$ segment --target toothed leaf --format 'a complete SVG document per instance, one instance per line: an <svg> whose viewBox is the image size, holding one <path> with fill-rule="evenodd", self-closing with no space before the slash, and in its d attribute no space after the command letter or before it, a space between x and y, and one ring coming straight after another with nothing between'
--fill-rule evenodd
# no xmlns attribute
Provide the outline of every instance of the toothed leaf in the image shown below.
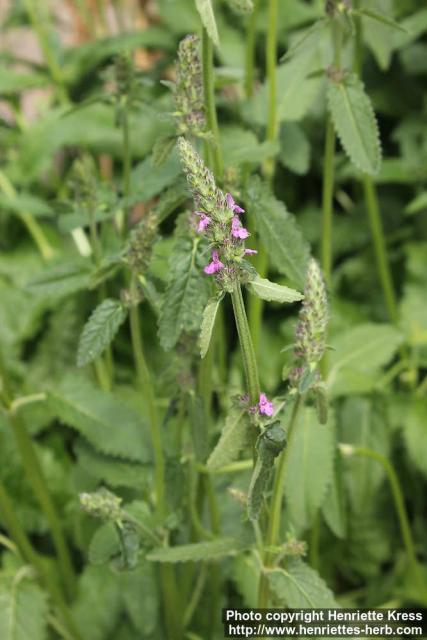
<svg viewBox="0 0 427 640"><path fill-rule="evenodd" d="M200 334L199 340L200 346L200 351L201 359L205 357L209 348L216 317L220 304L224 296L220 297L217 297L210 300L204 309Z"/></svg>
<svg viewBox="0 0 427 640"><path fill-rule="evenodd" d="M237 407L232 409L227 417L223 431L217 444L211 454L207 462L207 466L212 471L231 463L236 460L239 454L244 447L248 440L248 430L250 427L246 409L242 407Z"/></svg>
<svg viewBox="0 0 427 640"><path fill-rule="evenodd" d="M381 164L381 150L378 127L374 111L370 100L365 91L363 83L353 75L349 75L339 82L331 81L328 88L328 103L334 126L343 148L353 164L362 171L375 176L379 171Z"/></svg>
<svg viewBox="0 0 427 640"><path fill-rule="evenodd" d="M106 299L93 311L82 332L79 343L77 357L77 366L82 367L93 361L101 355L114 338L119 328L126 318L126 312L120 300Z"/></svg>
<svg viewBox="0 0 427 640"><path fill-rule="evenodd" d="M248 290L253 294L264 300L282 303L289 303L301 300L304 296L297 291L288 287L277 284L272 282L267 279L257 276L254 280L250 281L247 285Z"/></svg>
<svg viewBox="0 0 427 640"><path fill-rule="evenodd" d="M291 559L285 569L278 568L267 572L267 577L270 588L280 606L286 606L292 608L334 608L338 606L333 594L316 571L299 559Z"/></svg>
<svg viewBox="0 0 427 640"><path fill-rule="evenodd" d="M172 563L185 562L195 562L212 560L227 556L233 555L247 547L247 542L245 539L227 538L217 538L216 540L205 542L177 546L175 547L165 547L154 549L147 555L147 559L151 561Z"/></svg>

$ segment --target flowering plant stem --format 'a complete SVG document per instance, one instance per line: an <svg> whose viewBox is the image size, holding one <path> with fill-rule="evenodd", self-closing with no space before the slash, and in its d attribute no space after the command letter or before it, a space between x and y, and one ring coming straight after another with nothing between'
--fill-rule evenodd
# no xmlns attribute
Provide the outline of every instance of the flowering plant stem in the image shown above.
<svg viewBox="0 0 427 640"><path fill-rule="evenodd" d="M67 542L64 535L59 517L49 491L47 483L31 438L28 433L20 417L12 409L13 397L9 388L6 371L1 356L0 359L0 397L8 413L8 417L12 426L18 450L21 457L25 473L49 525L53 541L58 558L58 562L67 598L71 599L75 591L75 575Z"/></svg>
<svg viewBox="0 0 427 640"><path fill-rule="evenodd" d="M241 288L239 283L237 283L231 295L234 314L242 354L243 362L250 402L253 407L258 403L260 394L258 371L255 353L248 322L245 309Z"/></svg>
<svg viewBox="0 0 427 640"><path fill-rule="evenodd" d="M277 544L280 531L283 498L285 485L285 476L288 453L297 420L298 415L302 402L302 397L299 393L295 400L287 432L287 446L281 454L277 466L275 476L271 501L271 506L266 538L266 547L272 547ZM268 606L268 584L265 575L261 574L259 589L258 603L258 607L263 608ZM268 566L271 561L271 555L268 551L263 558L264 566Z"/></svg>
<svg viewBox="0 0 427 640"><path fill-rule="evenodd" d="M49 261L54 255L54 250L40 225L31 213L23 211L19 211L18 215L28 231L38 249L44 261ZM16 197L17 193L15 188L6 175L0 170L0 188L6 196L8 198L12 200Z"/></svg>
<svg viewBox="0 0 427 640"><path fill-rule="evenodd" d="M396 297L387 252L383 228L376 189L371 177L367 175L363 175L363 185L366 205L372 237L379 276L389 317L393 323L398 323L398 315Z"/></svg>
<svg viewBox="0 0 427 640"><path fill-rule="evenodd" d="M406 550L407 556L413 572L413 576L417 583L417 587L425 602L427 602L427 586L420 566L416 556L415 548L408 517L406 510L402 491L397 474L393 466L386 457L373 450L363 447L357 447L352 450L352 454L370 458L380 463L386 473L392 494L398 518L404 545Z"/></svg>
<svg viewBox="0 0 427 640"><path fill-rule="evenodd" d="M155 465L155 486L156 508L157 515L160 521L164 520L166 513L165 490L165 462L158 414L153 383L145 357L142 340L138 304L132 304L129 311L129 317L132 348L139 386L147 405L148 411L150 436L153 449ZM180 614L179 598L173 566L168 564L161 564L159 569L162 592L164 601L165 621L168 638L179 640L182 636L182 626ZM127 103L122 115L122 132L123 196L128 199L130 192L131 156ZM137 282L133 274L130 281L131 298L137 297Z"/></svg>
<svg viewBox="0 0 427 640"><path fill-rule="evenodd" d="M223 162L219 137L219 130L215 105L214 86L213 53L213 43L203 26L202 35L202 57L203 79L203 86L205 98L205 114L208 131L212 134L212 146L213 170L217 179L221 181L223 174Z"/></svg>
<svg viewBox="0 0 427 640"><path fill-rule="evenodd" d="M327 285L331 286L332 256L332 228L333 210L334 178L334 165L336 136L331 116L328 116L326 128L323 177L322 202L322 239L321 252L322 258L321 262L325 280ZM341 66L342 32L342 27L339 18L333 18L331 24L333 47L334 45L334 64L335 70L339 70Z"/></svg>
<svg viewBox="0 0 427 640"><path fill-rule="evenodd" d="M331 283L332 251L332 229L333 207L334 174L335 133L332 119L328 117L326 129L324 160L323 182L322 203L322 243L321 247L322 261L322 267L326 283L329 287Z"/></svg>
<svg viewBox="0 0 427 640"><path fill-rule="evenodd" d="M69 631L73 640L82 640L82 636L77 628L59 587L46 568L40 557L36 552L21 525L14 512L12 502L4 485L0 481L0 508L6 527L14 541L22 558L27 562L31 564L38 574L44 586L48 592L53 602L58 608Z"/></svg>
<svg viewBox="0 0 427 640"><path fill-rule="evenodd" d="M253 9L248 21L246 40L245 71L245 93L247 98L251 98L253 96L254 86L255 62L256 36L256 26L259 8L260 4L260 0L254 0Z"/></svg>
<svg viewBox="0 0 427 640"><path fill-rule="evenodd" d="M277 136L278 131L277 114L277 72L276 68L277 56L277 31L278 9L278 0L270 0L269 5L266 47L266 75L269 89L268 108L268 117L266 137L267 141L274 142ZM259 298L255 296L251 298L249 305L249 320L255 353L258 353L259 345L259 340L263 307L263 301ZM262 277L266 277L268 270L268 257L264 246L258 247L258 255L255 262L258 273ZM268 158L263 165L263 173L266 179L271 183L273 180L275 169L275 162L274 158Z"/></svg>

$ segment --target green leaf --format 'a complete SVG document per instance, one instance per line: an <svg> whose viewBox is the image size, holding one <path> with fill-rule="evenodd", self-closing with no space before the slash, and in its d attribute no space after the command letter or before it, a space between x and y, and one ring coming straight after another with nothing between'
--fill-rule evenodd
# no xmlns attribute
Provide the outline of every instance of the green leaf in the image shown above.
<svg viewBox="0 0 427 640"><path fill-rule="evenodd" d="M353 75L349 75L339 82L330 80L328 88L328 103L334 126L343 147L351 161L357 168L371 175L375 175L379 172L381 164L381 149L378 128L375 115L369 98L365 92L363 83Z"/></svg>
<svg viewBox="0 0 427 640"><path fill-rule="evenodd" d="M0 581L0 636L2 640L47 640L47 624L48 604L46 594L35 584L16 574L12 580Z"/></svg>
<svg viewBox="0 0 427 640"><path fill-rule="evenodd" d="M72 613L74 618L80 629L90 629L91 640L104 640L112 634L118 621L122 607L120 582L107 566L88 565L84 570L79 579L77 599L73 602Z"/></svg>
<svg viewBox="0 0 427 640"><path fill-rule="evenodd" d="M260 179L253 177L248 188L246 200L249 213L255 221L256 228L264 245L273 266L282 274L287 276L293 284L302 289L304 285L309 256L309 248L305 241L293 215L288 212L283 202L276 199L266 184L262 183Z"/></svg>
<svg viewBox="0 0 427 640"><path fill-rule="evenodd" d="M50 391L48 395L48 402L53 412L62 422L75 429L96 449L103 453L138 462L147 463L150 459L150 450L147 444L146 426L137 413L121 400L109 393L102 391L91 385L87 379L74 375L64 379L61 384Z"/></svg>
<svg viewBox="0 0 427 640"><path fill-rule="evenodd" d="M211 0L195 0L197 9L200 15L201 20L208 34L214 45L219 46L219 39L218 32Z"/></svg>
<svg viewBox="0 0 427 640"><path fill-rule="evenodd" d="M285 497L291 521L299 530L303 530L310 525L326 497L328 489L332 481L335 448L334 425L331 415L327 424L321 426L318 422L315 410L311 407L304 407L299 413L288 446L287 461L285 479Z"/></svg>
<svg viewBox="0 0 427 640"><path fill-rule="evenodd" d="M237 539L228 537L218 538L212 541L183 545L172 547L163 547L155 549L148 553L147 559L151 561L174 563L183 562L194 562L214 560L223 557L234 555L248 546L248 541L244 539Z"/></svg>
<svg viewBox="0 0 427 640"><path fill-rule="evenodd" d="M280 606L286 606L290 608L335 608L338 606L333 594L322 579L317 572L302 561L294 559L290 560L286 570L280 568L272 570L268 570L266 574L271 591L275 596Z"/></svg>
<svg viewBox="0 0 427 640"><path fill-rule="evenodd" d="M241 407L234 407L227 416L225 424L219 440L209 457L207 464L208 468L213 471L233 462L237 459L240 453L248 441L248 431L250 427L246 409Z"/></svg>
<svg viewBox="0 0 427 640"><path fill-rule="evenodd" d="M89 279L93 266L89 259L82 259L63 261L56 264L51 264L30 280L26 285L32 292L52 298L56 301L82 290L87 289L89 285Z"/></svg>
<svg viewBox="0 0 427 640"><path fill-rule="evenodd" d="M89 545L88 556L90 562L95 565L106 564L115 556L120 552L119 539L115 526L112 522L108 522L101 525L95 532Z"/></svg>
<svg viewBox="0 0 427 640"><path fill-rule="evenodd" d="M412 401L404 423L403 433L406 447L408 451L410 459L420 472L427 477L427 405L425 400Z"/></svg>
<svg viewBox="0 0 427 640"><path fill-rule="evenodd" d="M53 217L53 211L46 201L30 193L21 192L16 194L12 197L5 194L0 194L0 206L1 208L18 214L29 213L37 217Z"/></svg>
<svg viewBox="0 0 427 640"><path fill-rule="evenodd" d="M147 467L137 463L124 461L118 459L114 457L103 454L95 450L85 439L79 439L74 448L79 464L84 471L94 478L106 483L112 487L125 487L141 491L147 488L149 481Z"/></svg>
<svg viewBox="0 0 427 640"><path fill-rule="evenodd" d="M371 449L386 457L390 454L390 427L385 419L382 403L375 404L371 399L355 397L357 398L347 398L344 403L340 415L340 424L341 430L340 441L353 446ZM372 505L374 497L385 474L383 467L376 461L363 456L352 456L343 460L345 467L345 479L349 498L353 512L360 514L366 513L367 505Z"/></svg>
<svg viewBox="0 0 427 640"><path fill-rule="evenodd" d="M330 371L327 383L328 388L333 395L343 395L347 393L359 393L372 390L376 385L378 377L378 370L389 362L403 341L403 336L393 325L366 323L348 329L331 340L334 349L330 354Z"/></svg>
<svg viewBox="0 0 427 640"><path fill-rule="evenodd" d="M302 128L297 123L289 122L283 122L280 131L280 146L279 159L282 165L298 175L304 175L308 172L310 164L310 143Z"/></svg>
<svg viewBox="0 0 427 640"><path fill-rule="evenodd" d="M203 312L203 316L202 321L199 339L201 359L205 357L208 351L215 323L216 316L221 302L224 296L224 295L210 299Z"/></svg>
<svg viewBox="0 0 427 640"><path fill-rule="evenodd" d="M126 311L122 304L119 300L109 299L105 299L92 313L85 325L79 341L77 357L77 366L82 367L93 361L101 355L114 338L119 328L126 318Z"/></svg>
<svg viewBox="0 0 427 640"><path fill-rule="evenodd" d="M407 29L402 26L398 23L391 17L369 8L360 8L362 9L352 11L354 14L368 17L379 22L404 33L408 33Z"/></svg>
<svg viewBox="0 0 427 640"><path fill-rule="evenodd" d="M176 141L176 136L165 136L158 139L155 144L153 148L152 157L152 162L153 166L157 168L161 166L166 161L175 145Z"/></svg>
<svg viewBox="0 0 427 640"><path fill-rule="evenodd" d="M342 461L340 456L336 456L335 461L335 466L332 481L322 506L322 513L329 527L338 538L346 538L348 524L347 511L347 506L342 465Z"/></svg>
<svg viewBox="0 0 427 640"><path fill-rule="evenodd" d="M277 284L270 281L257 275L254 280L250 281L246 286L251 293L266 301L272 301L282 303L289 303L302 300L304 296L297 291L288 287Z"/></svg>
<svg viewBox="0 0 427 640"><path fill-rule="evenodd" d="M158 626L159 605L160 601L158 590L157 573L155 565L144 561L133 571L126 572L120 576L120 580L123 598L126 610L135 628L144 638L153 634Z"/></svg>
<svg viewBox="0 0 427 640"><path fill-rule="evenodd" d="M199 331L202 320L202 315L210 293L210 283L207 277L203 272L203 267L207 259L201 256L205 246L199 237L193 239L186 236L178 236L175 241L170 260L170 273L169 282L165 294L159 320L159 336L162 347L166 350L173 349L183 332Z"/></svg>

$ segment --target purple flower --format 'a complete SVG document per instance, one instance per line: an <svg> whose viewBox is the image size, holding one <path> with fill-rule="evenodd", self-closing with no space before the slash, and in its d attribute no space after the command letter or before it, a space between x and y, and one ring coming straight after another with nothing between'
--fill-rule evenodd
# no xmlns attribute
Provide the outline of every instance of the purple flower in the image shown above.
<svg viewBox="0 0 427 640"><path fill-rule="evenodd" d="M216 250L212 252L212 261L204 268L204 272L209 275L215 274L218 271L223 268L224 268L224 264L220 261L218 252Z"/></svg>
<svg viewBox="0 0 427 640"><path fill-rule="evenodd" d="M203 232L210 223L212 219L203 212L195 212L195 213L200 219L198 225L198 232Z"/></svg>
<svg viewBox="0 0 427 640"><path fill-rule="evenodd" d="M268 399L266 395L267 394L261 393L258 405L259 413L262 414L266 415L270 417L273 415L274 411L274 407L272 402L268 400Z"/></svg>
<svg viewBox="0 0 427 640"><path fill-rule="evenodd" d="M243 227L238 217L234 216L232 219L232 230L231 232L233 237L241 239L246 239L249 235L249 233L247 229Z"/></svg>
<svg viewBox="0 0 427 640"><path fill-rule="evenodd" d="M244 252L245 254L246 255L253 255L258 253L258 251L256 250L247 248L247 250L246 248Z"/></svg>
<svg viewBox="0 0 427 640"><path fill-rule="evenodd" d="M227 193L226 196L227 205L229 209L238 214L243 212L244 214L245 210L235 203L234 199L230 193Z"/></svg>

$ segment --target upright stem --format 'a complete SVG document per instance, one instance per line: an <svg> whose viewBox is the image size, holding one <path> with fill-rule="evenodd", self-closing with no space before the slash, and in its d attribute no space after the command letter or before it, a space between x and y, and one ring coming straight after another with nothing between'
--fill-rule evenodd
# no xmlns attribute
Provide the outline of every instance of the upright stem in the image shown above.
<svg viewBox="0 0 427 640"><path fill-rule="evenodd" d="M282 505L285 486L285 478L288 453L290 448L299 410L301 405L301 396L297 395L293 408L287 433L287 438L288 442L287 446L280 456L276 471L271 502L270 514L266 539L266 546L271 547L277 544L280 531L281 523ZM258 607L265 608L268 604L268 583L263 573L260 580ZM264 559L264 564L268 566L272 556L267 552Z"/></svg>
<svg viewBox="0 0 427 640"><path fill-rule="evenodd" d="M332 260L332 230L333 208L334 174L335 136L334 127L331 118L328 116L326 131L325 148L323 168L322 218L322 267L325 280L329 287L331 284Z"/></svg>
<svg viewBox="0 0 427 640"><path fill-rule="evenodd" d="M68 103L68 96L64 79L61 67L58 62L54 51L51 46L49 35L46 29L46 20L41 17L39 13L42 2L36 3L32 0L24 0L26 9L38 38L41 49L51 76L57 86L60 98L63 103ZM49 10L46 6L46 12Z"/></svg>
<svg viewBox="0 0 427 640"><path fill-rule="evenodd" d="M54 250L40 225L31 213L24 211L17 214L27 229L39 251L43 259L46 261L50 260L54 254ZM6 175L0 170L0 189L5 193L6 197L12 200L17 196L16 190Z"/></svg>
<svg viewBox="0 0 427 640"><path fill-rule="evenodd" d="M8 416L13 429L16 442L22 461L25 473L49 525L58 558L58 562L67 596L71 600L75 591L75 575L68 546L62 528L61 522L52 499L31 438L20 418L12 409L13 398L9 388L5 367L0 356L0 396L8 412Z"/></svg>
<svg viewBox="0 0 427 640"><path fill-rule="evenodd" d="M268 98L268 116L266 136L266 140L273 142L277 137L278 130L277 113L277 34L278 0L269 0L268 26L267 30L266 51L266 75L269 93ZM255 353L258 353L261 324L263 308L263 301L254 295L249 302L249 320L253 341ZM264 246L258 247L258 255L255 261L255 265L261 277L266 277L268 270L268 256ZM269 158L264 163L263 168L263 173L267 181L271 183L273 179L275 170L275 158Z"/></svg>
<svg viewBox="0 0 427 640"><path fill-rule="evenodd" d="M205 114L207 126L212 136L212 152L214 173L217 179L221 181L223 174L223 162L219 134L219 130L215 102L214 79L213 56L213 43L203 26L202 33L202 55L203 77L203 84L205 100Z"/></svg>
<svg viewBox="0 0 427 640"><path fill-rule="evenodd" d="M390 320L394 323L398 323L398 313L395 293L387 253L384 234L376 189L371 177L367 175L363 175L363 183L366 205L371 231L379 276Z"/></svg>
<svg viewBox="0 0 427 640"><path fill-rule="evenodd" d="M123 114L122 134L123 138L123 193L126 199L130 194L131 163L132 162L130 145L129 122L129 118L127 108L125 108ZM125 220L123 221L123 228L126 229L126 220L127 216L125 216Z"/></svg>
<svg viewBox="0 0 427 640"><path fill-rule="evenodd" d="M5 523L10 535L13 539L18 548L20 554L24 560L32 565L37 572L45 588L58 608L70 632L75 640L81 640L81 635L77 628L58 586L33 547L14 512L12 502L4 486L0 481L0 511L2 512Z"/></svg>
<svg viewBox="0 0 427 640"><path fill-rule="evenodd" d="M427 603L427 586L417 559L408 517L405 506L403 495L397 474L393 466L387 458L373 450L362 447L356 447L351 452L357 455L367 457L375 460L381 464L385 471L389 482L400 526L403 542L407 553L408 559L413 571L414 577L417 581L418 587L423 595Z"/></svg>
<svg viewBox="0 0 427 640"><path fill-rule="evenodd" d="M332 118L328 116L326 128L325 149L323 172L322 211L322 267L327 285L331 286L332 260L332 230L333 208L334 178L335 134ZM341 65L342 34L341 17L339 16L332 19L331 26L332 38L334 49L334 65L336 70L340 69Z"/></svg>
<svg viewBox="0 0 427 640"><path fill-rule="evenodd" d="M253 96L254 86L255 59L256 39L256 25L260 1L261 0L255 0L254 3L253 10L249 18L248 23L246 39L245 71L245 93L247 98L251 98Z"/></svg>
<svg viewBox="0 0 427 640"><path fill-rule="evenodd" d="M245 309L241 288L238 282L231 295L234 314L242 355L248 391L251 405L253 406L257 404L259 400L260 391L257 365L255 353L250 332Z"/></svg>
<svg viewBox="0 0 427 640"><path fill-rule="evenodd" d="M139 385L146 402L148 411L150 434L154 453L155 465L155 487L157 512L160 519L163 519L165 515L165 466L163 449L162 445L160 428L154 390L149 370L146 361L141 338L141 330L139 318L139 310L137 306L132 306L129 313L130 319L131 339L133 352L138 378ZM135 288L135 282L133 282L133 288Z"/></svg>

